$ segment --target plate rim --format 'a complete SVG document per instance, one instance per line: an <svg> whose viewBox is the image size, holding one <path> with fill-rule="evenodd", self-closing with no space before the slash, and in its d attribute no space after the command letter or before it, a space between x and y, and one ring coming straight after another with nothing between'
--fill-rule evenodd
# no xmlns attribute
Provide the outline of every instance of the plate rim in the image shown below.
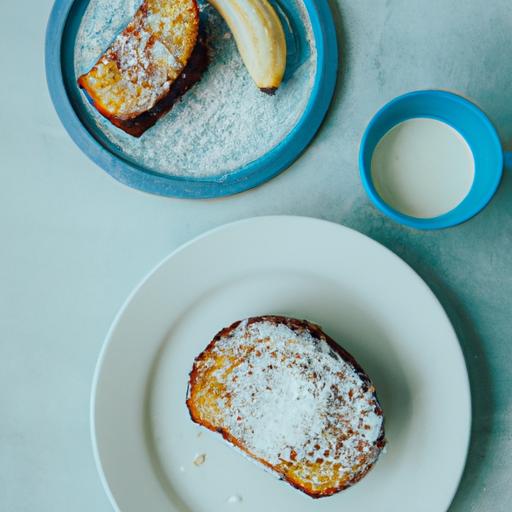
<svg viewBox="0 0 512 512"><path fill-rule="evenodd" d="M47 23L45 39L45 68L47 85L52 102L62 124L75 144L96 164L119 182L141 191L158 195L194 199L204 199L233 195L258 186L278 175L292 165L308 147L322 124L334 96L339 66L339 54L335 23L329 3L324 0L303 0L312 24L317 51L317 68L314 83L306 107L299 120L285 138L260 158L228 173L209 178L190 178L161 174L120 158L101 144L83 124L74 108L65 85L62 59L63 51L62 44L70 11L77 0L55 0Z"/></svg>
<svg viewBox="0 0 512 512"><path fill-rule="evenodd" d="M458 491L467 464L472 436L473 414L471 387L466 361L458 335L445 309L433 291L423 278L406 262L390 249L360 231L332 221L307 216L293 215L263 215L250 217L227 223L221 225L203 232L177 247L150 269L134 287L117 311L104 339L98 356L93 375L90 395L89 416L91 441L94 461L104 490L112 506L116 512L123 512L118 506L110 488L103 468L97 443L95 426L96 422L95 408L98 383L105 356L115 330L124 313L133 299L152 277L175 256L200 240L214 235L219 232L242 225L278 220L282 222L308 222L333 226L342 231L348 231L361 237L371 244L378 247L402 265L431 298L445 318L456 342L457 353L464 370L463 375L466 393L464 399L467 416L467 425L464 457L455 480L456 484L451 493L446 510L448 511Z"/></svg>

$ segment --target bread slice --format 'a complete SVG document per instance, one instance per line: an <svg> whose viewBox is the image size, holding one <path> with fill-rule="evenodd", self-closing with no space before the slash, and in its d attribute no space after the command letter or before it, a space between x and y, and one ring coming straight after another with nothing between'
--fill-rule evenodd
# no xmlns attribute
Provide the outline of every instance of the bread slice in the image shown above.
<svg viewBox="0 0 512 512"><path fill-rule="evenodd" d="M192 420L206 428L222 435L225 440L301 491L315 498L330 496L358 482L372 468L385 444L383 413L371 381L353 357L338 345L316 325L309 322L278 316L261 316L239 321L219 332L195 361L190 375L187 404Z"/></svg>
<svg viewBox="0 0 512 512"><path fill-rule="evenodd" d="M114 40L90 71L78 78L78 84L86 93L93 106L116 126L137 138L171 108L176 101L199 79L208 62L206 47L199 34L199 12L196 0L144 0L132 19L126 27Z"/></svg>

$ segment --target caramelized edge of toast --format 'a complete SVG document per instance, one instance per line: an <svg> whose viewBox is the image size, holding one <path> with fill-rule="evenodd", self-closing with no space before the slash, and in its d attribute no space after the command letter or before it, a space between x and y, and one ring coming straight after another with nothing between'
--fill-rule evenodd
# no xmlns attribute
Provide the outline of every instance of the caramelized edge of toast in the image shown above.
<svg viewBox="0 0 512 512"><path fill-rule="evenodd" d="M86 78L90 71L81 75L77 80L77 84L84 92L91 105L104 117L110 121L113 125L134 137L139 138L150 128L156 124L158 120L171 110L174 105L180 100L182 96L200 80L209 63L209 56L204 29L199 19L199 12L198 3L194 1L196 19L199 25L197 41L190 55L186 66L170 86L169 91L159 98L155 105L146 111L139 114L132 118L123 118L113 115L105 109L94 93L87 85Z"/></svg>
<svg viewBox="0 0 512 512"><path fill-rule="evenodd" d="M236 438L223 428L214 426L208 421L200 419L192 400L192 392L198 377L196 363L207 358L214 347L219 340L233 331L241 324L242 320L239 320L219 332L202 352L195 358L193 368L189 375L186 404L192 421L213 432L220 434L229 443L279 476L281 480L285 481L292 486L313 498L319 498L331 496L348 488L360 481L374 467L376 460L363 471L359 473L346 484L317 491L309 489L305 486L293 481L267 461L253 454ZM317 325L305 320L301 320L275 315L264 315L247 319L249 324L267 321L277 324L284 324L294 331L306 329L317 339L325 339L329 346L354 368L364 384L369 388L372 384L368 376L353 356L340 346ZM385 445L384 421L381 427L380 434L375 444L381 450ZM382 410L375 391L374 396L378 409L382 415Z"/></svg>

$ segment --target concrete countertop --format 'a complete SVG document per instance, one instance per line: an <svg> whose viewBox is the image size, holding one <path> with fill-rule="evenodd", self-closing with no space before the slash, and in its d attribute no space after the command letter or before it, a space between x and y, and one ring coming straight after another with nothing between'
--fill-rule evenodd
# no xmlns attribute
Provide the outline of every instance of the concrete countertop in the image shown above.
<svg viewBox="0 0 512 512"><path fill-rule="evenodd" d="M508 0L340 0L331 3L335 10L343 61L335 101L321 131L309 149L290 170L258 189L227 199L197 202L150 196L122 186L88 160L72 143L54 113L45 85L43 54L44 32L52 1L33 2L4 2L3 11L0 94L3 101L0 128L0 232L3 238L0 253L0 510L12 512L107 512L111 510L94 467L89 435L89 393L95 361L111 320L124 299L141 277L177 246L205 230L236 219L265 214L296 214L325 218L359 230L385 245L409 263L429 284L441 300L457 330L467 361L472 387L474 411L473 439L466 472L450 512L497 512L509 510L512 499L512 325L512 175L507 172L496 197L482 214L462 226L439 232L419 232L396 225L376 211L365 196L357 172L358 143L369 118L383 104L398 94L421 88L444 88L462 93L480 105L494 121L507 149L512 141L512 59L510 53L512 10Z"/></svg>

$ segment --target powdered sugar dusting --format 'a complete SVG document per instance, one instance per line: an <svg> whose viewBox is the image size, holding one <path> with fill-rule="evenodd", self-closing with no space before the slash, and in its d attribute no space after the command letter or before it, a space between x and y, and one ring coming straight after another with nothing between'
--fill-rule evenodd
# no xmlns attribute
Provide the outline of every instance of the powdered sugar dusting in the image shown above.
<svg viewBox="0 0 512 512"><path fill-rule="evenodd" d="M103 104L108 108L110 113L119 116L132 115L141 113L152 108L160 97L169 91L170 84L179 74L184 67L176 58L161 42L151 39L151 33L141 27L136 36L132 34L120 34L116 39L106 55L101 58L90 75L84 77L90 87L98 87L98 94ZM115 59L119 67L119 81L112 81L112 77Z"/></svg>
<svg viewBox="0 0 512 512"><path fill-rule="evenodd" d="M278 90L273 98L259 91L244 66L232 37L226 37L230 29L210 4L201 1L203 22L208 34L208 45L211 51L211 63L200 82L193 87L173 109L139 139L135 139L113 126L83 99L85 107L104 135L128 158L154 171L178 176L199 177L215 176L219 180L226 174L261 157L275 146L289 133L304 112L312 87L316 70L316 54L311 24L302 0L287 0L281 3L292 5L300 13L307 32L310 56ZM140 4L140 0L91 0L81 24L75 47L75 71L78 76L88 71L115 37L126 25Z"/></svg>
<svg viewBox="0 0 512 512"><path fill-rule="evenodd" d="M297 330L284 323L269 321L252 322L245 320L227 336L222 337L214 344L213 355L219 357L226 356L237 362L227 370L223 365L208 376L222 386L223 391L217 399L216 410L221 412L220 426L243 444L251 454L280 469L303 464L302 476L311 480L313 485L325 483L326 475L338 483L348 483L358 475L368 470L378 457L382 432L383 416L375 397L375 390L350 362L346 361L332 349L325 339L306 329ZM327 469L310 470L315 465Z"/></svg>

